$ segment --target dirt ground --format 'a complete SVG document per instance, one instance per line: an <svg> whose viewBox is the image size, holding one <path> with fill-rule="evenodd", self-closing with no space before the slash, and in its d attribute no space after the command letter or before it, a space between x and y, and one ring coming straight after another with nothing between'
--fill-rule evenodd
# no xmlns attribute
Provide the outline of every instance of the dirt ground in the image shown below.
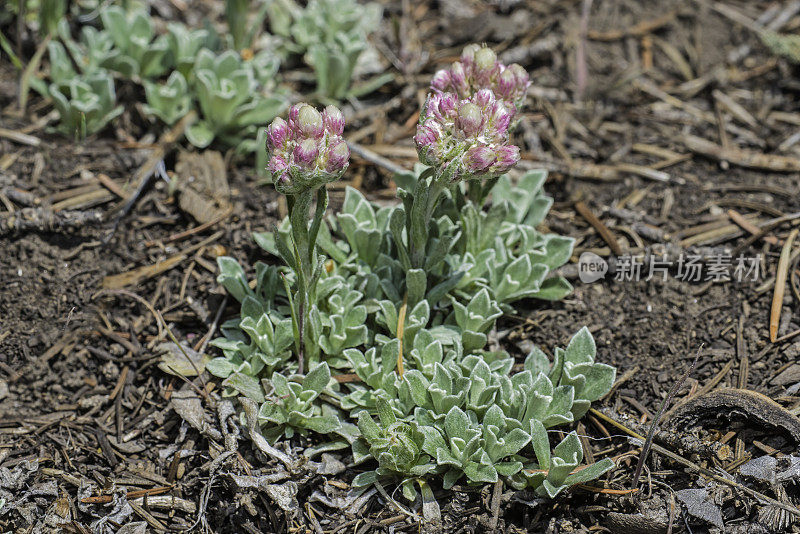
<svg viewBox="0 0 800 534"><path fill-rule="evenodd" d="M385 20L373 41L397 82L347 107L349 139L405 168L412 166L414 117L431 73L455 58L465 43L486 41L509 61L518 61L533 74L531 105L516 135L528 167L551 169L545 190L557 200L544 226L578 239L575 256L565 272L574 282L576 292L560 303L525 302L517 314L502 319L496 337L503 347L522 357L533 343L550 350L587 324L597 339L599 360L617 366L619 381L612 393L578 427L590 455L618 458L618 467L596 487L579 487L551 503L499 487L435 489L446 532L720 532L719 519L727 532L800 532L798 472L772 484L745 477L737 468L754 457L786 458L800 447L800 335L800 273L794 241L775 343L769 341L770 314L780 253L800 218L800 69L764 46L749 20L787 34L800 31L800 17L792 2L604 1L464 3L445 0L437 3L385 2ZM298 514L290 520L269 489L243 486L237 476L267 474L272 469L218 402L201 405L199 419L188 418L175 396L192 388L158 368L157 346L166 339L150 309L160 312L176 336L194 345L237 311L216 282L215 257L223 252L251 265L255 260L272 261L252 242L251 232L268 230L281 211L275 191L257 180L251 160L226 156L233 211L225 220L205 229L178 207L165 181L155 176L127 213L120 209L126 202L101 183L100 174L134 190L133 176L147 160L154 139L136 116L79 145L47 131L39 120L50 111L34 99L26 117L14 117L17 72L0 62L0 126L35 136L38 147L0 138L0 373L0 486L13 493L13 512L0 507L0 529L5 532L141 532L135 528L216 532L394 532L427 529L374 493L356 517L347 511L346 489L356 470L297 481ZM667 280L616 281L612 275L588 285L577 279L577 258L586 250L617 261L609 243L576 203L598 218L622 253L664 249L673 260L683 254L761 256L757 281L681 281L674 266ZM646 491L628 494L640 447L602 415L644 434L659 406L699 353L696 364L672 401L680 405L663 420L654 443L680 456L677 460L656 449L644 475ZM345 179L378 201L393 197L391 172L356 156ZM66 201L89 218L74 228L54 228L52 219L9 230L24 208L52 211ZM167 261L175 265L119 289L103 289L104 278ZM769 397L723 397L724 388L749 389ZM193 381L221 402L212 383ZM167 171L175 168L177 150L164 157ZM764 229L756 239L739 218ZM343 183L330 203L341 202ZM346 453L334 457L347 466Z"/></svg>

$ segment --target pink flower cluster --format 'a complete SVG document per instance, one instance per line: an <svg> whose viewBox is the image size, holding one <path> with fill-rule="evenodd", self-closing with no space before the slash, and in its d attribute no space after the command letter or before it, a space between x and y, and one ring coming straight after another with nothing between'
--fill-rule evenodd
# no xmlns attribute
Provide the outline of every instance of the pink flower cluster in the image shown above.
<svg viewBox="0 0 800 534"><path fill-rule="evenodd" d="M510 103L516 108L520 107L524 102L530 83L528 73L522 66L515 64L507 66L498 61L496 54L489 48L473 44L468 46L463 50L460 62L456 62L448 69L443 69L436 72L431 83L431 89L436 93L452 92L457 94L460 98L470 98L482 89L490 89L498 98Z"/></svg>
<svg viewBox="0 0 800 534"><path fill-rule="evenodd" d="M514 114L513 105L503 100L498 100L490 89L480 89L470 98L460 99L453 93L430 93L421 114L414 139L420 159L424 164L435 167L440 178L451 183L459 181L500 175L504 173L519 160L519 148L509 144L509 127Z"/></svg>
<svg viewBox="0 0 800 534"><path fill-rule="evenodd" d="M275 187L282 194L294 195L309 190L317 189L325 184L339 179L349 164L350 151L342 135L345 123L343 115L340 110L333 106L327 106L321 113L308 104L302 103L291 107L286 121L277 117L267 129L267 150L270 157L268 168L273 175Z"/></svg>

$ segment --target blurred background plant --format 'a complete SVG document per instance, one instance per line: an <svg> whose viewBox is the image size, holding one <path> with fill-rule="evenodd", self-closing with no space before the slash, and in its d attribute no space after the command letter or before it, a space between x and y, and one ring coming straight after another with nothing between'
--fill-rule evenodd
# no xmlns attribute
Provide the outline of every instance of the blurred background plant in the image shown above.
<svg viewBox="0 0 800 534"><path fill-rule="evenodd" d="M352 83L360 60L365 57L364 53L371 49L368 39L369 31L380 23L382 8L376 3L360 4L354 0L311 0L306 7L302 8L292 0L275 0L268 3L270 26L273 33L284 37L284 45L290 53L302 55L304 60L314 70L317 97L323 100L340 100L366 94L391 81L392 75L387 73L373 78L358 87Z"/></svg>
<svg viewBox="0 0 800 534"><path fill-rule="evenodd" d="M203 19L203 27L192 27L177 21L161 24L147 2L125 1L101 5L97 0L21 0L9 2L9 10L0 15L0 30L16 22L16 43L0 32L0 47L22 74L20 109L25 107L30 87L46 99L58 98L56 131L75 133L73 112L79 113L82 104L68 112L64 104L80 93L81 102L91 100L105 111L86 123L85 135L97 134L110 119L118 117L116 97L120 95L123 112L144 101L126 124L141 124L139 117L147 118L145 127L171 126L193 109L198 112L198 120L187 133L188 142L201 149L215 142L248 154L266 139L255 131L257 125L267 123L290 104L290 91L282 84L279 69L285 59L292 65L301 60L312 69L308 77L293 78L291 82L312 85L311 101L334 103L365 95L392 80L392 73L385 73L368 36L380 22L382 9L377 3L360 4L355 0L311 0L305 7L291 0L225 0L221 20ZM22 39L34 40L40 39L36 53L25 66L21 53ZM112 92L97 80L111 77ZM257 159L257 172L263 175L264 157ZM72 78L81 79L81 84L72 84Z"/></svg>

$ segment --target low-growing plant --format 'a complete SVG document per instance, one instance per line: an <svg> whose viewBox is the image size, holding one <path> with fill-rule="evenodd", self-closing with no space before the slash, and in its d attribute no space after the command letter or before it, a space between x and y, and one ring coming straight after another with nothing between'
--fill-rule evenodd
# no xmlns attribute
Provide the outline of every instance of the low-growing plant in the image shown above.
<svg viewBox="0 0 800 534"><path fill-rule="evenodd" d="M243 61L237 53L230 50L217 55L207 49L202 49L197 56L193 69L193 82L192 86L200 112L200 119L186 131L187 139L194 145L200 148L208 146L216 137L236 146L239 139L255 136L256 124L263 124L271 120L286 107L285 99L282 95L265 93L263 82L258 78L267 75L262 62Z"/></svg>
<svg viewBox="0 0 800 534"><path fill-rule="evenodd" d="M326 218L327 184L340 178L348 166L349 150L342 136L345 118L331 105L321 112L304 103L290 108L287 119L275 119L266 133L269 164L277 191L286 196L289 216L280 226L254 236L260 247L283 260L283 266L256 265L256 283L249 284L243 268L232 258L219 258L219 281L242 305L241 317L223 324L223 337L212 342L225 354L208 362L207 370L224 379L229 391L262 403L261 429L270 439L300 433L336 434L356 419L362 439L351 440L355 462L374 457L378 467L355 477L354 486L364 486L382 479L398 479L407 498L416 498L415 483L436 475L447 489L460 480L475 484L499 481L552 497L570 485L600 476L615 465L607 459L588 466L581 465L584 453L574 432L551 450L547 429L574 422L613 386L615 368L595 362L596 348L588 329L580 329L565 349L555 348L552 359L536 347L525 359L522 370L514 372L514 358L503 350L487 350L497 320L521 299L558 300L572 289L555 271L572 255L573 239L541 233L537 228L553 201L542 193L544 172L527 172L515 182L506 173L519 160L519 149L510 143L510 133L529 83L520 66L502 66L489 48L469 47L448 76L455 93L437 77L420 118L415 141L423 165L397 177L399 205L377 207L353 188L347 188L341 211ZM358 378L341 382L331 379L331 371ZM458 71L466 66L468 84L459 83Z"/></svg>
<svg viewBox="0 0 800 534"><path fill-rule="evenodd" d="M183 74L176 70L172 72L165 84L158 84L148 80L143 80L147 103L144 107L145 112L156 116L169 125L174 124L192 108L192 100L188 88L188 84Z"/></svg>
<svg viewBox="0 0 800 534"><path fill-rule="evenodd" d="M210 40L209 32L205 29L191 29L182 24L176 23L169 23L167 27L168 31L167 37L168 49L168 63L174 66L175 70L181 74L185 79L190 79L197 55L202 48L209 48Z"/></svg>
<svg viewBox="0 0 800 534"><path fill-rule="evenodd" d="M382 8L376 3L360 4L354 0L311 0L305 8L301 8L292 0L271 1L268 10L273 32L286 38L286 45L289 51L303 55L304 60L314 71L317 95L322 98L338 100L371 92L392 79L390 74L379 76L357 88L353 86L354 72L361 56L370 46L366 36L380 23Z"/></svg>
<svg viewBox="0 0 800 534"><path fill-rule="evenodd" d="M109 34L115 45L104 66L116 71L127 77L136 77L143 79L156 77L165 73L167 69L166 58L169 47L166 36L156 36L150 17L142 8L127 13L121 6L110 6L100 11L104 28Z"/></svg>
<svg viewBox="0 0 800 534"><path fill-rule="evenodd" d="M187 129L186 137L195 146L204 148L216 139L243 152L252 151L255 146L256 125L269 122L287 106L285 95L275 89L275 79L280 59L270 50L262 50L245 60L237 53L230 50L218 54L208 47L215 47L215 35L205 29L190 29L179 23L169 23L166 34L157 36L149 15L142 9L127 11L117 5L101 11L103 30L86 25L81 28L79 42L72 39L68 23L63 19L58 27L60 41L49 42L51 84L63 95L67 94L73 79L101 76L107 69L144 86L147 103L143 110L171 126L193 109L198 109L199 119ZM72 132L75 125L68 120L59 129ZM37 90L50 94L50 90L44 85ZM171 72L165 81L159 81L166 72Z"/></svg>
<svg viewBox="0 0 800 534"><path fill-rule="evenodd" d="M49 94L60 117L60 121L57 128L61 133L81 139L100 131L113 119L122 113L123 108L116 105L116 96L112 77L107 71L99 70L90 74L82 76L74 76L65 86L57 83L51 84L49 88Z"/></svg>

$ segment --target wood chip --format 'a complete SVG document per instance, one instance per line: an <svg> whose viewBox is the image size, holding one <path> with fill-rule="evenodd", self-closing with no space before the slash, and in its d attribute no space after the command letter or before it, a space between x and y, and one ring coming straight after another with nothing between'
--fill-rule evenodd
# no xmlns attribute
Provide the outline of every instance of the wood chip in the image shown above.
<svg viewBox="0 0 800 534"><path fill-rule="evenodd" d="M781 252L776 275L773 298L770 316L769 335L771 343L776 343L780 318L789 267L791 252L793 242L798 233L799 229L794 229L787 239Z"/></svg>
<svg viewBox="0 0 800 534"><path fill-rule="evenodd" d="M769 154L738 148L726 148L710 141L693 135L685 135L682 140L691 151L719 161L726 161L741 167L767 170L775 172L800 172L800 159L787 156Z"/></svg>
<svg viewBox="0 0 800 534"><path fill-rule="evenodd" d="M202 153L181 152L178 156L178 160L175 168L177 179L178 202L181 209L189 214L201 223L208 223L219 218L223 214L231 209L230 192L227 178L225 164L221 154L216 151L207 150Z"/></svg>
<svg viewBox="0 0 800 534"><path fill-rule="evenodd" d="M613 234L603 222L593 214L586 204L582 202L577 202L575 205L575 209L589 224L593 226L600 236L606 242L613 253L618 256L623 256L623 251L616 238Z"/></svg>

